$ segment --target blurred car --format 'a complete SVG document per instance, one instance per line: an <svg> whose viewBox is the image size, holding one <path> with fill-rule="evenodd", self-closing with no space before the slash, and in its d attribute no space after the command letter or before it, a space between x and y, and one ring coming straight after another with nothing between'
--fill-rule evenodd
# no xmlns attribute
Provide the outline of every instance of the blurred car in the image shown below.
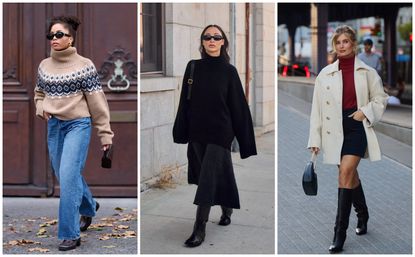
<svg viewBox="0 0 415 257"><path fill-rule="evenodd" d="M295 63L287 65L280 65L279 70L279 74L280 74L285 77L288 76L301 76L309 78L311 75L308 63L298 62Z"/></svg>

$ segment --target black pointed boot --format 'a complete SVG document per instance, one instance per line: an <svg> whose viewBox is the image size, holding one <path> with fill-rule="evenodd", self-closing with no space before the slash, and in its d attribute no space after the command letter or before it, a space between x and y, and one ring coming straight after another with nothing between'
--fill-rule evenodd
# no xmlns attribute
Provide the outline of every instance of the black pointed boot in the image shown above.
<svg viewBox="0 0 415 257"><path fill-rule="evenodd" d="M339 252L343 250L343 246L346 239L346 233L349 223L349 219L351 210L352 202L352 189L339 188L338 195L338 207L337 211L335 229L335 233L332 245L330 245L329 249L330 253L335 253Z"/></svg>
<svg viewBox="0 0 415 257"><path fill-rule="evenodd" d="M200 245L201 245L205 238L205 232L206 224L208 220L211 207L209 206L198 206L197 209L196 218L194 226L192 235L185 241L185 245L188 247L196 247Z"/></svg>
<svg viewBox="0 0 415 257"><path fill-rule="evenodd" d="M233 210L234 209L223 206L221 206L222 212L221 219L220 217L219 225L226 226L230 224L231 222L231 216L233 212Z"/></svg>
<svg viewBox="0 0 415 257"><path fill-rule="evenodd" d="M362 186L360 181L359 186L354 189L353 190L353 205L357 214L358 221L356 229L356 234L359 235L363 235L367 233L367 224L369 217L368 209L366 204L365 197Z"/></svg>

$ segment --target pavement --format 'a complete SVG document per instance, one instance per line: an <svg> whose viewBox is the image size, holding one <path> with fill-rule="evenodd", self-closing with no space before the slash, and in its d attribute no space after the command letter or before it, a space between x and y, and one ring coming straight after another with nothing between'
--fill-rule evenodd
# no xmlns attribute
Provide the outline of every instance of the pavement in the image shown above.
<svg viewBox="0 0 415 257"><path fill-rule="evenodd" d="M136 255L138 243L137 240L137 198L99 198L95 199L100 203L100 208L87 231L81 233L81 245L74 250L63 252L58 250L58 245L61 241L57 237L57 219L59 202L59 198L29 198L5 197L3 200L3 254L123 254Z"/></svg>
<svg viewBox="0 0 415 257"><path fill-rule="evenodd" d="M207 225L205 242L200 246L195 248L184 247L184 242L190 235L192 231L197 207L193 203L196 190L196 185L188 185L185 176L174 188L158 189L151 189L141 193L141 243L141 254L256 254L275 254L275 196L274 133L267 133L257 138L258 155L243 160L239 159L239 153L232 153L235 174L240 196L241 209L235 210L232 216L232 223L228 226L221 226L217 224L221 214L220 207L216 206L211 209L210 219Z"/></svg>
<svg viewBox="0 0 415 257"><path fill-rule="evenodd" d="M310 158L310 153L306 148L308 137L310 107L308 103L279 90L278 95L278 184L278 254L326 254L333 238L333 230L337 206L337 167L333 165L327 165L322 163L321 157L318 158L316 169L318 176L318 196L306 196L303 191L301 183L302 174L306 163ZM388 137L377 133L383 155L381 161L373 162L362 160L359 166L359 174L365 194L370 216L368 224L368 234L360 236L356 235L354 231L357 221L354 210L351 211L350 223L344 248L343 254L412 254L412 147Z"/></svg>

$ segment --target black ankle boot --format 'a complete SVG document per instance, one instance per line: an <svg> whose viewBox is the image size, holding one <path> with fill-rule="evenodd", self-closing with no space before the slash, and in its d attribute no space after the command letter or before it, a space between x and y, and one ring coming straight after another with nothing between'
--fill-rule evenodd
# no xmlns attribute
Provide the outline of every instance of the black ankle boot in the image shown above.
<svg viewBox="0 0 415 257"><path fill-rule="evenodd" d="M196 220L194 226L192 235L185 241L185 245L188 247L196 247L200 245L201 245L205 238L205 232L206 224L208 220L211 206L199 206L197 207Z"/></svg>
<svg viewBox="0 0 415 257"><path fill-rule="evenodd" d="M81 240L79 237L78 239L72 240L63 240L59 245L59 251L66 251L71 250L76 248L76 247L81 245Z"/></svg>
<svg viewBox="0 0 415 257"><path fill-rule="evenodd" d="M346 239L346 232L349 224L349 220L352 203L352 189L339 188L338 195L338 207L337 211L335 229L335 233L332 245L330 245L329 249L330 253L335 253L339 252L343 250L343 246Z"/></svg>
<svg viewBox="0 0 415 257"><path fill-rule="evenodd" d="M81 215L80 220L80 231L86 231L88 227L89 227L92 222L92 217L86 216ZM95 208L96 212L97 212L100 206L98 202L96 202L96 210Z"/></svg>
<svg viewBox="0 0 415 257"><path fill-rule="evenodd" d="M359 235L363 235L367 233L367 224L369 217L368 209L366 204L365 197L361 183L360 182L359 186L354 189L353 190L353 205L357 214L358 220L357 226L356 229L356 234Z"/></svg>
<svg viewBox="0 0 415 257"><path fill-rule="evenodd" d="M222 212L221 219L220 217L219 225L226 226L230 224L231 222L231 216L233 212L233 210L232 208L228 208L224 206L221 206Z"/></svg>

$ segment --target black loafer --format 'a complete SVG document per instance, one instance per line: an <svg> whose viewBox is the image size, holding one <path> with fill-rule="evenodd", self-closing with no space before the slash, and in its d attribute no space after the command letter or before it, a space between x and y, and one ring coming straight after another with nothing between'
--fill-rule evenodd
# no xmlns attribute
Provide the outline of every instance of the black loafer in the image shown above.
<svg viewBox="0 0 415 257"><path fill-rule="evenodd" d="M59 245L59 251L66 251L71 250L76 248L76 247L81 245L81 238L77 238L79 239L71 240L63 240Z"/></svg>
<svg viewBox="0 0 415 257"><path fill-rule="evenodd" d="M89 227L92 222L92 217L86 216L81 215L80 222L80 231L86 231L88 227ZM96 210L97 212L100 206L98 202L96 202Z"/></svg>

